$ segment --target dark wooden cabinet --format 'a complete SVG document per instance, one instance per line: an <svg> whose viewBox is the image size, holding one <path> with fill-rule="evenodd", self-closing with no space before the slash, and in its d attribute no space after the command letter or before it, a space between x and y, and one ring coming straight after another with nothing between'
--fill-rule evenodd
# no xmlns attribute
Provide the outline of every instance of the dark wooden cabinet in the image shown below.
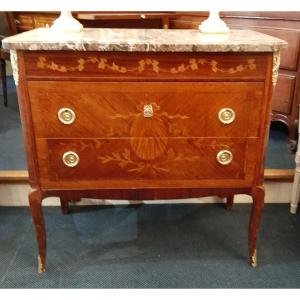
<svg viewBox="0 0 300 300"><path fill-rule="evenodd" d="M73 16L77 19L87 28L165 28L165 29L169 28L169 21L170 17L175 16L175 13L169 12L72 12ZM54 20L59 16L59 12L7 12L6 15L9 25L10 34L14 34L30 30L36 28L48 26L52 25Z"/></svg>
<svg viewBox="0 0 300 300"><path fill-rule="evenodd" d="M300 72L299 59L300 21L300 12L297 13L271 12L252 14L248 14L235 12L236 13L224 13L226 17L224 18L227 24L233 28L247 28L252 29L283 39L288 42L287 48L283 49L281 53L281 61L278 82L275 88L272 101L272 121L280 121L287 125L289 132L289 140L292 146L294 145L293 140L296 139L297 131L298 116L300 96L299 89Z"/></svg>
<svg viewBox="0 0 300 300"><path fill-rule="evenodd" d="M281 51L281 61L278 82L273 93L272 106L272 121L279 121L284 123L289 129L289 142L291 147L293 147L297 132L298 114L298 108L300 101L299 81L300 79L299 53L300 27L300 12L222 12L221 16L231 29L250 29L280 38L288 42L288 46ZM199 24L207 17L207 13L200 13L192 12L190 13L181 13L170 21L170 28L197 28Z"/></svg>

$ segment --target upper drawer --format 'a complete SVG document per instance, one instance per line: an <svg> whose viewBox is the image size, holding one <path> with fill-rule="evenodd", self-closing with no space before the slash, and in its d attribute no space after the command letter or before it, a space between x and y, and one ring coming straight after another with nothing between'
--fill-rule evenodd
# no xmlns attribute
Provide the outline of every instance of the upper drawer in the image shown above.
<svg viewBox="0 0 300 300"><path fill-rule="evenodd" d="M25 64L27 77L30 79L46 78L51 79L88 78L96 78L108 80L168 80L172 79L185 80L215 80L228 78L233 79L251 79L262 80L266 77L267 57L272 54L264 53L158 53L150 52L146 53L98 52L80 52L76 51L66 54L65 51L25 51Z"/></svg>
<svg viewBox="0 0 300 300"><path fill-rule="evenodd" d="M91 83L83 82L48 82L28 81L29 93L36 137L188 137L217 136L254 137L258 136L263 97L264 84L257 82L230 82L226 83L184 82L146 82L141 83L133 82L95 82Z"/></svg>

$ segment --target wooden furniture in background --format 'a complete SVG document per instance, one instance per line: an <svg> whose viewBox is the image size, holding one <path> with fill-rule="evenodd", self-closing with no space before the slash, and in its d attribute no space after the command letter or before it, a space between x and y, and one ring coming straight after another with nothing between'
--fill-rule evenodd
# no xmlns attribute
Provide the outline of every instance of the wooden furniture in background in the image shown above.
<svg viewBox="0 0 300 300"><path fill-rule="evenodd" d="M119 40L109 40L116 33L97 30L91 35L97 44L96 32L102 37L101 47L107 47L106 51L89 51L89 45L84 42L87 51L75 51L70 40L66 44L72 51L52 48L65 43L53 41L49 51L27 51L25 39L18 45L18 37L6 39L7 46L18 50L12 54L28 163L29 181L33 190L29 196L30 207L36 228L39 252L39 271L44 271L46 255L46 237L42 209L43 198L50 196L60 196L65 211L69 201L77 201L82 198L130 199L134 200L187 198L214 195L227 197L229 209L233 202L234 193L252 195L253 203L249 226L249 261L252 266L256 266L256 238L261 211L264 201L263 172L264 151L267 142L270 117L272 86L276 79L276 71L278 67L277 53L273 54L274 46L278 51L284 42L271 38L268 52L260 52L255 45L255 52L228 52L229 47L220 46L218 51L209 52L212 46L196 40L197 32L189 31L176 33L164 30L152 31L152 45L147 30L140 36L148 36L147 42L134 40L136 44L124 45L124 41L131 42L130 35L137 36L133 30L118 31ZM263 45L268 37L249 32L236 33L237 38L250 36L248 50L252 42L260 38ZM29 32L29 47L41 45L41 38L45 38L43 50L49 43L44 33L34 42ZM196 45L184 44L186 39L195 41ZM202 52L193 52L198 46L202 48ZM236 47L236 39L231 44Z"/></svg>
<svg viewBox="0 0 300 300"><path fill-rule="evenodd" d="M96 13L90 12L80 12L78 13L74 13L74 17L80 21L85 27L98 28L160 28L169 29L169 18L175 15L175 13L169 12L105 12L100 12Z"/></svg>
<svg viewBox="0 0 300 300"><path fill-rule="evenodd" d="M282 50L280 68L278 82L275 89L272 101L272 106L273 112L272 117L272 121L279 121L284 123L289 128L289 139L291 147L293 150L296 144L298 121L298 113L300 101L300 66L299 62L300 52L300 12L264 12L254 13L236 12L234 13L223 13L226 15L225 20L232 28L246 28L258 31L283 39L288 42L288 47Z"/></svg>
<svg viewBox="0 0 300 300"><path fill-rule="evenodd" d="M169 28L169 18L175 15L175 13L169 12L72 12L73 16L77 19L87 28L162 28L166 29ZM6 17L8 22L11 35L22 32L41 27L51 26L54 20L59 16L59 12L6 12Z"/></svg>
<svg viewBox="0 0 300 300"><path fill-rule="evenodd" d="M290 149L294 149L297 130L298 116L298 106L300 102L300 65L299 61L300 51L300 12L222 12L221 16L231 29L251 29L286 40L289 46L281 52L281 62L278 82L275 89L272 101L272 121L279 121L284 123L290 131L288 137ZM180 13L170 20L170 28L186 29L195 28L207 17L207 13L185 12L187 13Z"/></svg>
<svg viewBox="0 0 300 300"><path fill-rule="evenodd" d="M2 41L2 40L4 37L5 36L0 36L0 73L2 88L2 92L3 96L4 106L7 106L8 104L7 88L6 75L6 61L9 61L10 59L9 51L4 49L1 47Z"/></svg>

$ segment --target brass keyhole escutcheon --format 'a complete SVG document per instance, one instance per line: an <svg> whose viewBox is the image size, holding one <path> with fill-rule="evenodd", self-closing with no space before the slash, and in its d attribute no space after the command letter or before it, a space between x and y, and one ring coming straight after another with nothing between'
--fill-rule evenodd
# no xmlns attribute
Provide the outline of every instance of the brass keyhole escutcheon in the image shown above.
<svg viewBox="0 0 300 300"><path fill-rule="evenodd" d="M220 150L222 151L218 152L217 157L216 156L218 163L219 163L223 165L227 165L231 163L233 159L233 155L230 151L226 150Z"/></svg>
<svg viewBox="0 0 300 300"><path fill-rule="evenodd" d="M224 108L220 110L218 114L218 117L221 123L222 122L224 124L228 124L232 123L235 119L235 114L234 110L233 110L229 108Z"/></svg>
<svg viewBox="0 0 300 300"><path fill-rule="evenodd" d="M64 153L62 159L64 164L68 167L74 167L78 165L80 160L78 154L72 151L69 151Z"/></svg>
<svg viewBox="0 0 300 300"><path fill-rule="evenodd" d="M61 108L58 112L58 118L62 123L67 125L72 124L75 120L76 116L74 111L72 109L68 108Z"/></svg>
<svg viewBox="0 0 300 300"><path fill-rule="evenodd" d="M153 113L153 108L151 104L146 104L148 105L144 105L143 109L143 113L144 117L149 118L149 117L153 117L154 111Z"/></svg>

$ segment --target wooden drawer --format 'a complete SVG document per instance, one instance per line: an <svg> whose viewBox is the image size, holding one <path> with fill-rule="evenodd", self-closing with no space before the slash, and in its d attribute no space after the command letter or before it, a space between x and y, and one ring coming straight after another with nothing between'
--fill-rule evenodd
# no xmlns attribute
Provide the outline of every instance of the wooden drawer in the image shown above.
<svg viewBox="0 0 300 300"><path fill-rule="evenodd" d="M263 95L264 84L257 82L208 83L202 82L150 82L145 83L125 82L106 83L100 82L91 83L81 82L42 82L32 81L28 83L31 107L36 136L44 138L55 137L187 137L215 137L219 136L254 137L258 136ZM58 117L58 112L64 108L71 109L76 117L72 124L64 124ZM223 124L219 117L220 111L230 108L235 114L235 118L231 124ZM150 105L154 115L150 117L143 116L147 110L146 105Z"/></svg>
<svg viewBox="0 0 300 300"><path fill-rule="evenodd" d="M175 186L200 187L202 182L217 187L219 181L223 184L237 184L250 183L253 178L255 168L257 139L253 138L245 139L234 138L230 139L196 138L162 138L158 139L144 138L125 139L37 139L38 160L42 184L48 187L70 187L77 182L82 187L92 181L97 181L96 187L133 188L142 185L146 187L170 187ZM232 153L232 161L226 165L220 164L217 160L218 153L225 150ZM65 154L67 163L75 163L69 156L71 152L78 156L78 164L72 167L66 166L63 160Z"/></svg>
<svg viewBox="0 0 300 300"><path fill-rule="evenodd" d="M25 51L25 62L26 74L28 79L50 78L54 79L58 78L67 80L79 78L80 79L85 78L88 80L95 78L116 81L132 80L136 81L147 80L214 80L227 79L249 79L264 80L266 72L268 53L173 53L170 56L168 53L148 52L144 53L138 52L125 53L120 52L116 53L112 52L103 53L95 52L73 52L67 51L68 55L64 54L64 51L45 51L41 52L35 51Z"/></svg>
<svg viewBox="0 0 300 300"><path fill-rule="evenodd" d="M296 77L293 75L285 74L281 73L279 75L277 84L275 88L272 100L272 110L277 111L282 113L289 114L291 111L294 95L295 84L296 82Z"/></svg>

